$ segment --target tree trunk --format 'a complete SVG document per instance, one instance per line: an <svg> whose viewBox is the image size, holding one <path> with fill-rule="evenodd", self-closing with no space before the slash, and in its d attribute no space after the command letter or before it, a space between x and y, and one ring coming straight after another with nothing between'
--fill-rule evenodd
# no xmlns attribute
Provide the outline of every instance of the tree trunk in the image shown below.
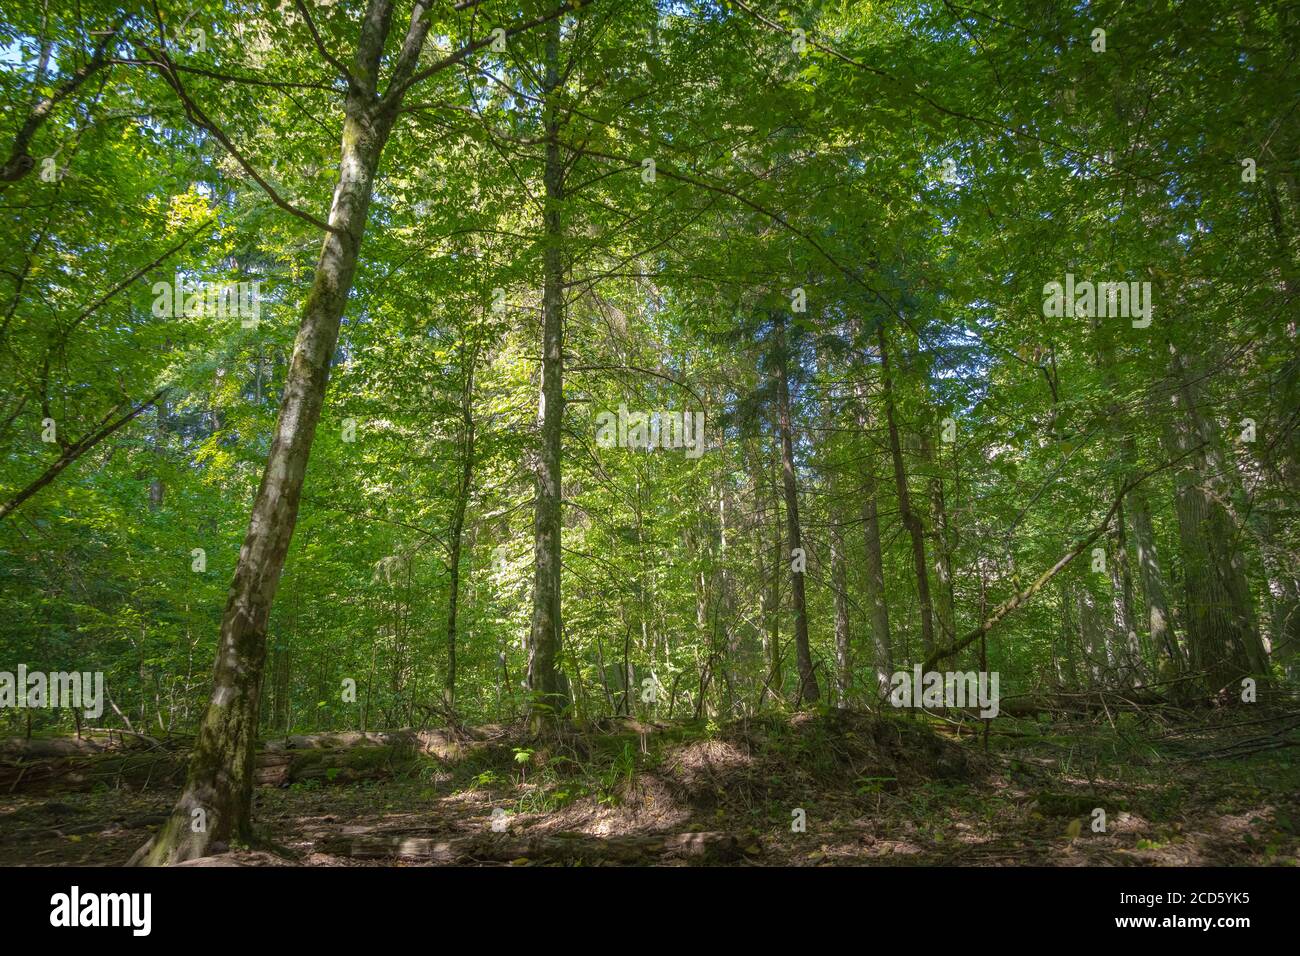
<svg viewBox="0 0 1300 956"><path fill-rule="evenodd" d="M462 471L449 533L449 585L447 639L448 661L444 687L444 702L449 710L454 711L455 703L457 625L460 571L459 567L462 549L463 530L475 462L475 424L472 411L472 403L474 384L474 368L472 359L467 372L461 407L464 434Z"/></svg>
<svg viewBox="0 0 1300 956"><path fill-rule="evenodd" d="M834 625L837 687L837 705L841 708L847 708L852 676L848 605L843 535L837 520L831 529L832 575L832 586L834 593L835 620Z"/></svg>
<svg viewBox="0 0 1300 956"><path fill-rule="evenodd" d="M885 334L882 323L877 329L877 337L881 360L886 416L901 521L910 534L917 588L921 636L925 657L930 657L935 650L932 603L928 584L923 525L911 506L899 435Z"/></svg>
<svg viewBox="0 0 1300 956"><path fill-rule="evenodd" d="M931 561L935 590L933 594L934 615L946 644L956 639L951 562L949 552L949 536L948 519L942 479L937 472L937 463L933 445L928 435L923 433L920 437L920 446L922 461L931 473L928 479L933 553Z"/></svg>
<svg viewBox="0 0 1300 956"><path fill-rule="evenodd" d="M772 462L765 453L762 465L767 479L760 485L757 466L753 472L755 479L755 494L764 505L759 509L758 542L755 552L762 590L761 599L762 630L761 635L766 666L765 692L761 697L771 696L779 700L783 683L782 658L780 647L779 585L782 564L778 501ZM769 549L766 537L769 530L766 521L769 510L774 519L771 530L773 535ZM770 566L763 558L764 553L771 553ZM767 491L765 499L762 492L765 486Z"/></svg>
<svg viewBox="0 0 1300 956"><path fill-rule="evenodd" d="M1183 668L1183 658L1174 633L1166 595L1164 579L1158 555L1149 502L1145 489L1138 487L1129 492L1129 511L1133 520L1133 531L1150 641L1156 654L1178 670Z"/></svg>
<svg viewBox="0 0 1300 956"><path fill-rule="evenodd" d="M1142 656L1133 619L1132 602L1132 581L1127 558L1127 531L1122 504L1116 515L1115 525L1111 537L1111 549L1112 557L1107 566L1111 587L1114 631L1113 640L1115 652L1114 657L1120 664L1120 671L1127 683L1136 684L1141 680Z"/></svg>
<svg viewBox="0 0 1300 956"><path fill-rule="evenodd" d="M1104 635L1094 598L1088 584L1084 582L1076 585L1076 599L1079 618L1080 641L1091 686L1097 687L1103 683L1106 673L1107 654L1104 642Z"/></svg>
<svg viewBox="0 0 1300 956"><path fill-rule="evenodd" d="M1300 578L1293 553L1280 529L1281 522L1277 511L1271 511L1264 515L1261 548L1269 595L1271 652L1274 660L1279 661L1290 671L1295 671L1297 652L1300 652Z"/></svg>
<svg viewBox="0 0 1300 956"><path fill-rule="evenodd" d="M272 442L221 622L212 695L200 725L184 788L167 822L131 861L160 866L208 855L211 843L252 838L250 817L254 754L266 650L266 626L294 528L309 454L321 411L342 315L352 286L371 201L375 171L400 104L381 109L375 96L379 63L388 31L392 7L381 0L373 0L362 28L353 73L357 81L347 93L339 172L325 239L304 307Z"/></svg>
<svg viewBox="0 0 1300 956"><path fill-rule="evenodd" d="M1127 509L1132 517L1134 543L1137 555L1138 573L1143 592L1145 618L1152 652L1158 662L1164 661L1165 676L1170 677L1184 666L1168 608L1163 576L1157 555L1149 499L1145 488L1138 484L1127 495ZM1132 569L1129 564L1123 502L1121 503L1113 538L1113 558L1109 566L1114 597L1116 626L1130 661L1130 675L1136 678L1140 652L1135 648L1138 626L1133 597ZM1114 348L1098 320L1094 320L1091 326L1097 345L1095 362L1109 393L1119 395ZM1134 433L1137 423L1122 420L1123 410L1117 402L1110 402L1107 408L1107 415L1127 432L1120 451L1125 481L1132 480L1138 473L1138 452Z"/></svg>
<svg viewBox="0 0 1300 956"><path fill-rule="evenodd" d="M876 675L876 696L882 700L888 696L893 668L890 640L888 606L886 597L877 502L877 479L869 464L862 472L862 517L864 530L866 589L868 608L868 616ZM869 418L863 403L864 399L859 390L858 426L863 432L867 431Z"/></svg>
<svg viewBox="0 0 1300 956"><path fill-rule="evenodd" d="M799 703L818 701L820 693L813 671L809 644L804 572L795 568L794 560L796 553L802 550L798 500L798 490L795 472L784 315L776 311L773 316L776 365L776 396L782 460L783 487L786 510L787 542L792 571L792 601L794 613L794 635L797 667L800 683L797 699Z"/></svg>
<svg viewBox="0 0 1300 956"><path fill-rule="evenodd" d="M1171 430L1175 453L1189 456L1176 473L1176 506L1184 571L1188 646L1192 671L1206 672L1211 694L1237 684L1245 676L1267 672L1267 662L1254 618L1237 531L1224 503L1230 497L1222 476L1228 474L1216 437L1202 411L1200 390L1190 374L1185 359L1171 343L1171 364L1177 390L1174 397L1176 419Z"/></svg>
<svg viewBox="0 0 1300 956"><path fill-rule="evenodd" d="M554 94L561 84L559 55L560 33L559 20L552 20L546 27L544 97L546 145L544 179L543 347L540 395L540 445L535 477L534 559L535 563L532 622L529 639L526 683L529 713L542 720L557 716L568 703L567 687L559 668L562 643L561 593L561 446L563 406L563 236L562 211L564 171L558 139L559 124Z"/></svg>

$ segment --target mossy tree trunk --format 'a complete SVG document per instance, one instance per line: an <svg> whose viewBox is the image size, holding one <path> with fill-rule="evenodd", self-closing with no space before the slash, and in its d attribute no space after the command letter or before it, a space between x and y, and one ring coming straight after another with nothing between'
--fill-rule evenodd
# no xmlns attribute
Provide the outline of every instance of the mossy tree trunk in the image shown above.
<svg viewBox="0 0 1300 956"><path fill-rule="evenodd" d="M546 142L544 180L543 323L539 450L535 475L533 611L527 651L526 688L529 696L528 705L534 722L550 720L559 715L568 703L567 685L559 666L562 644L561 583L562 490L561 449L563 414L563 344L564 332L563 203L565 171L558 138L560 125L556 100L562 85L559 21L551 21L546 29L543 104Z"/></svg>
<svg viewBox="0 0 1300 956"><path fill-rule="evenodd" d="M339 172L325 238L304 307L270 449L221 622L212 694L200 725L184 788L169 818L132 860L147 865L167 865L207 855L214 844L250 840L254 757L265 659L267 623L294 529L309 455L321 411L342 316L351 290L372 196L374 175L401 102L381 99L377 92L379 66L391 22L392 0L371 0L363 23L346 99ZM430 22L418 4L389 89L396 89L412 74Z"/></svg>

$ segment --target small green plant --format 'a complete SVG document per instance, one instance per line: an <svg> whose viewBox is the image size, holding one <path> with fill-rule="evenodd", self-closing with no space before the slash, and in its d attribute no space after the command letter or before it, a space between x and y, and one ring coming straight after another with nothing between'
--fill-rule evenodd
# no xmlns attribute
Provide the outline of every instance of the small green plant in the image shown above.
<svg viewBox="0 0 1300 956"><path fill-rule="evenodd" d="M866 777L862 778L857 789L858 796L875 795L880 793L885 789L884 784L892 781L896 781L897 778L893 777L879 776L881 777Z"/></svg>
<svg viewBox="0 0 1300 956"><path fill-rule="evenodd" d="M484 787L489 787L495 784L498 780L498 774L493 770L489 769L480 773L473 777L470 783L470 789L472 790Z"/></svg>
<svg viewBox="0 0 1300 956"><path fill-rule="evenodd" d="M520 785L526 782L527 767L533 758L534 752L533 748L515 747L513 750L514 758L514 762L520 769Z"/></svg>

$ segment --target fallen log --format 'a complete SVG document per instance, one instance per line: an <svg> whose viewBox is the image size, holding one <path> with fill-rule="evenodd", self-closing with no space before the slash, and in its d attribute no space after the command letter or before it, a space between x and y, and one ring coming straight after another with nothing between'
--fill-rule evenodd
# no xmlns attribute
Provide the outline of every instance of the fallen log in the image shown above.
<svg viewBox="0 0 1300 956"><path fill-rule="evenodd" d="M243 851L238 856L225 852L189 860L174 864L179 867L222 868L238 868L264 866L284 866L293 865L291 861L264 851Z"/></svg>
<svg viewBox="0 0 1300 956"><path fill-rule="evenodd" d="M1171 702L1158 694L1141 694L1133 692L1092 691L1077 693L1056 693L1016 695L1003 698L998 702L998 717L1032 718L1042 714L1067 714L1086 716L1118 711L1164 706ZM978 706L956 707L921 707L927 713L987 720Z"/></svg>
<svg viewBox="0 0 1300 956"><path fill-rule="evenodd" d="M0 759L37 758L97 754L112 751L150 749L167 749L159 741L144 735L115 730L106 730L80 736L40 737L32 738L14 737L0 739Z"/></svg>
<svg viewBox="0 0 1300 956"><path fill-rule="evenodd" d="M710 863L732 862L746 853L734 834L722 832L701 832L600 837L576 832L561 832L528 836L489 832L450 837L425 837L406 832L370 832L330 835L321 840L317 848L321 853L358 859L398 859L447 864L482 862L540 862L593 864L606 863L634 864L648 859L675 858Z"/></svg>
<svg viewBox="0 0 1300 956"><path fill-rule="evenodd" d="M127 754L109 751L104 753L34 759L0 760L0 793L37 793L92 790L99 786L114 789L125 786L140 790L151 786L165 786L177 784L184 773L184 756L165 752Z"/></svg>
<svg viewBox="0 0 1300 956"><path fill-rule="evenodd" d="M487 742L498 728L489 725L479 728L467 728L457 733L435 730L420 730L404 729L392 731L354 732L332 732L307 735L294 735L266 740L263 746L266 752L285 752L311 750L342 750L375 747L407 748L422 754L429 754L442 759L460 758L476 745Z"/></svg>
<svg viewBox="0 0 1300 956"><path fill-rule="evenodd" d="M99 788L141 789L176 786L183 780L188 761L187 751L120 751L116 750L34 758L0 759L0 794L19 793L79 792ZM415 768L421 759L419 751L405 746L356 746L340 749L266 750L255 755L254 784L261 787L281 787L312 780L324 785L347 784L363 780L391 778Z"/></svg>

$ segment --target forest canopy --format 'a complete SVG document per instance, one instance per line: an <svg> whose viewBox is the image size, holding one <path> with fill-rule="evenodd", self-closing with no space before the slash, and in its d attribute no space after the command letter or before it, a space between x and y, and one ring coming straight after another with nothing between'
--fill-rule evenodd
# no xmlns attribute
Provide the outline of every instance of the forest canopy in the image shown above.
<svg viewBox="0 0 1300 956"><path fill-rule="evenodd" d="M522 723L534 731L613 718L710 723L803 711L888 711L921 671L982 674L1006 714L1120 698L1197 707L1291 700L1300 671L1299 347L1300 12L1295 5L1212 0L1117 3L692 0L152 0L146 3L11 1L0 23L0 581L0 672L101 674L102 709L23 705L27 688L11 678L0 725L23 738L110 727L147 738L193 737L179 800L142 859L176 863L248 833L258 741L313 733Z"/></svg>

